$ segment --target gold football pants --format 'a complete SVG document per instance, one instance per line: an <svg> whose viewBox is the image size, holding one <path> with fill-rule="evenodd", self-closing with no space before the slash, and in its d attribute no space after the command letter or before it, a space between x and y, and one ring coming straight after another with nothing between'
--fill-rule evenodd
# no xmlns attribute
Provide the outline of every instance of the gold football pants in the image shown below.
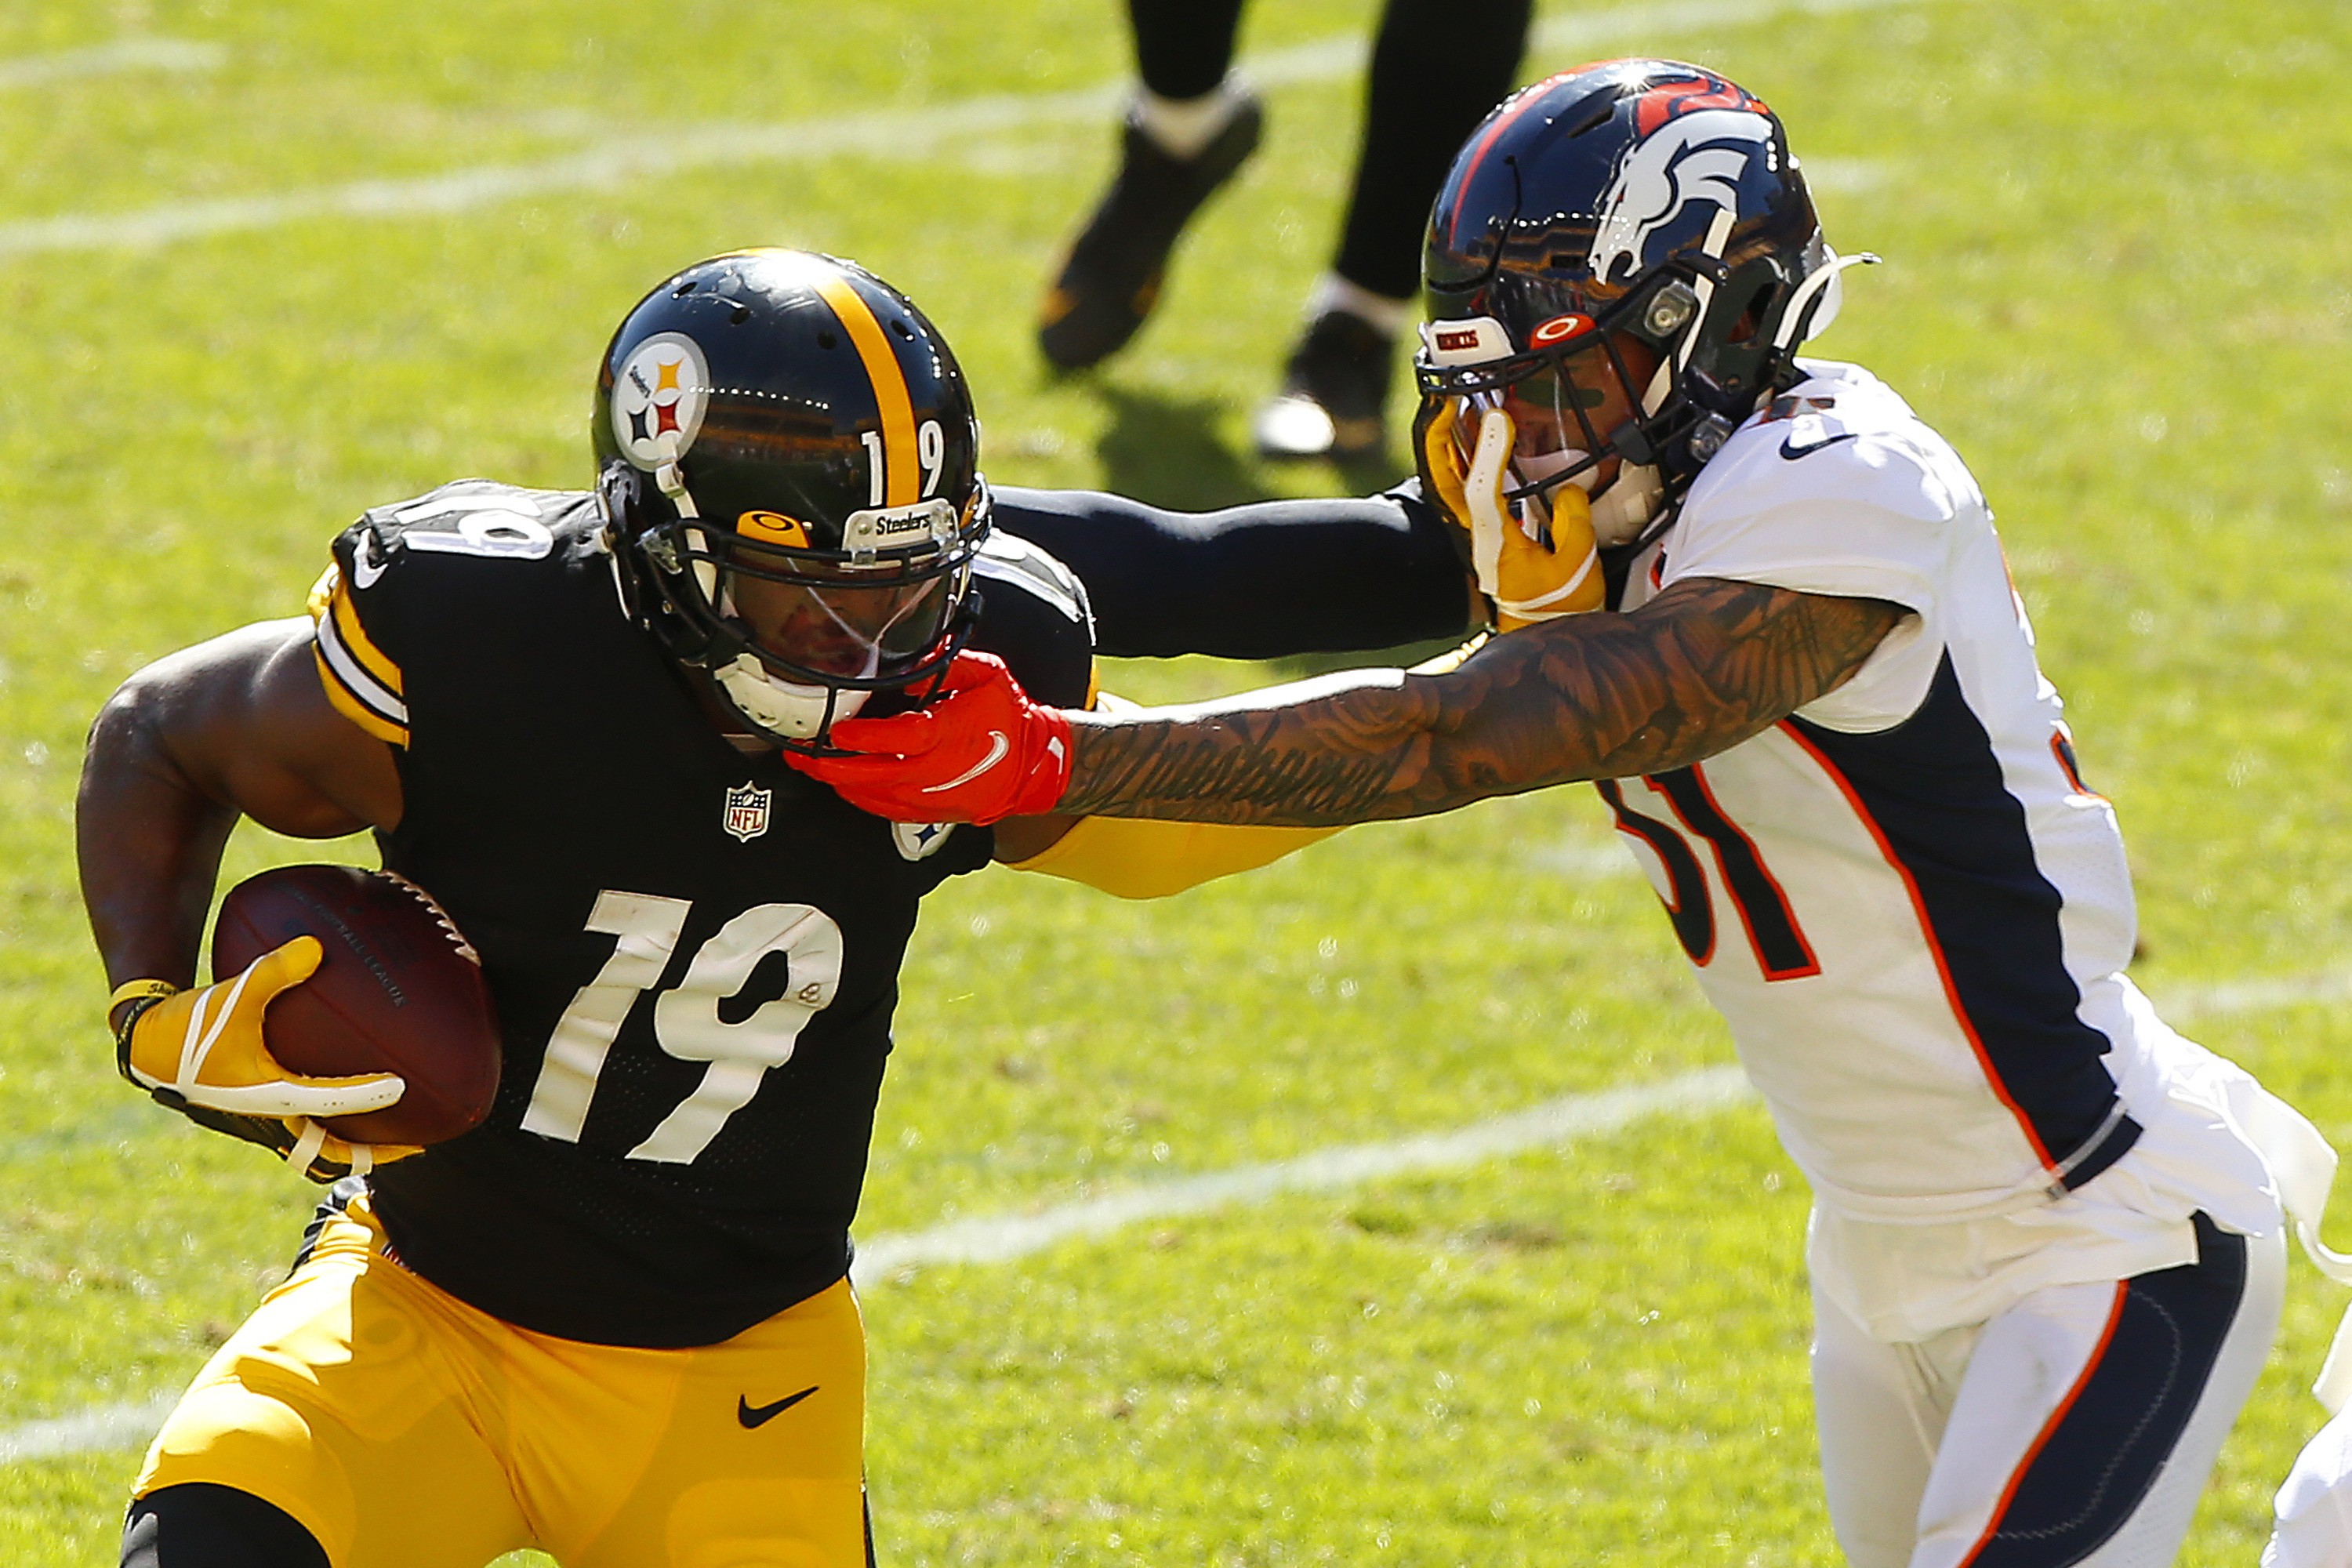
<svg viewBox="0 0 2352 1568"><path fill-rule="evenodd" d="M177 1483L213 1482L259 1496L305 1525L338 1568L476 1568L513 1549L537 1546L569 1568L863 1568L862 1431L865 1363L862 1322L845 1280L719 1345L673 1351L594 1345L530 1332L467 1307L387 1258L383 1235L361 1198L326 1223L309 1257L211 1359L156 1437L133 1490L138 1497Z"/></svg>

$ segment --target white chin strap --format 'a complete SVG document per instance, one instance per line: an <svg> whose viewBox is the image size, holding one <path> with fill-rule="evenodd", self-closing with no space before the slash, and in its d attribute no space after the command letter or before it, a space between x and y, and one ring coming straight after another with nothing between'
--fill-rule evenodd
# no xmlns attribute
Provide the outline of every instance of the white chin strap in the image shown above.
<svg viewBox="0 0 2352 1568"><path fill-rule="evenodd" d="M783 681L772 675L753 654L745 652L732 663L713 672L716 680L740 712L761 729L785 740L814 739L824 726L828 713L835 720L856 716L870 693L858 689L837 689Z"/></svg>
<svg viewBox="0 0 2352 1568"><path fill-rule="evenodd" d="M1591 500L1591 520L1597 543L1605 549L1633 541L1654 517L1664 489L1655 467L1639 467L1620 459L1618 475L1604 491ZM1586 458L1582 450L1570 449L1517 459L1516 466L1526 479L1538 482ZM1589 469L1564 481L1591 494L1594 480L1592 470ZM1662 396L1663 371L1661 383L1653 385L1652 399Z"/></svg>
<svg viewBox="0 0 2352 1568"><path fill-rule="evenodd" d="M744 717L772 736L788 740L809 740L820 736L829 718L838 720L856 716L870 693L864 689L782 680L771 673L755 654L746 650L729 664L712 671L713 678ZM737 614L730 591L721 586L713 604L722 616L731 618ZM879 654L869 650L863 674L871 677L878 667Z"/></svg>
<svg viewBox="0 0 2352 1568"><path fill-rule="evenodd" d="M1825 261L1796 289L1783 310L1774 346L1784 351L1825 331L1836 318L1843 301L1842 274L1851 267L1879 264L1881 257L1865 251L1843 258L1830 251ZM1802 338L1797 335L1801 325Z"/></svg>
<svg viewBox="0 0 2352 1568"><path fill-rule="evenodd" d="M1621 459L1619 474L1606 491L1591 502L1591 523L1597 543L1605 549L1625 543L1636 538L1654 517L1664 489L1657 468L1634 466Z"/></svg>

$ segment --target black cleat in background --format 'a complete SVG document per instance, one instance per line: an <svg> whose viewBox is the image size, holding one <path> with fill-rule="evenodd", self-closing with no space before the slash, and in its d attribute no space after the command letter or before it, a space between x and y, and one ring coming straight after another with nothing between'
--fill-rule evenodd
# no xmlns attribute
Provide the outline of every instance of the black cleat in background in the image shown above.
<svg viewBox="0 0 2352 1568"><path fill-rule="evenodd" d="M1332 458L1345 461L1381 456L1386 445L1384 413L1397 360L1395 340L1378 327L1351 312L1331 310L1316 319L1302 336L1286 366L1282 393L1260 409L1253 425L1256 442L1263 456L1277 458Z"/></svg>
<svg viewBox="0 0 2352 1568"><path fill-rule="evenodd" d="M1244 98L1227 126L1193 158L1179 160L1166 152L1130 120L1122 126L1123 163L1108 191L1073 244L1040 312L1039 344L1047 360L1063 370L1079 370L1097 363L1122 347L1138 331L1156 303L1170 253L1186 224L1203 201L1232 176L1257 147L1263 129L1263 106L1254 95Z"/></svg>

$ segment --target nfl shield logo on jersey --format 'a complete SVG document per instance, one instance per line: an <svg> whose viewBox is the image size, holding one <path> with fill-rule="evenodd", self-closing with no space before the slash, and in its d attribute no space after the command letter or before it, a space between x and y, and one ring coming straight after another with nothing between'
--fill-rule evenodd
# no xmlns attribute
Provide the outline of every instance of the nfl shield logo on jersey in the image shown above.
<svg viewBox="0 0 2352 1568"><path fill-rule="evenodd" d="M769 828L772 790L747 784L727 790L722 824L725 831L740 841L747 842L764 834Z"/></svg>

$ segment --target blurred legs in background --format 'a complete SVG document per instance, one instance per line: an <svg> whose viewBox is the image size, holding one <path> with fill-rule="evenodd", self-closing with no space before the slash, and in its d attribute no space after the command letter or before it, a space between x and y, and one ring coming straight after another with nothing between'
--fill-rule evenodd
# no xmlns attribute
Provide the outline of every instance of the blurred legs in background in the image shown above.
<svg viewBox="0 0 2352 1568"><path fill-rule="evenodd" d="M1258 410L1254 435L1267 456L1364 458L1384 449L1383 407L1393 376L1398 340L1413 319L1423 233L1436 191L1461 142L1515 83L1531 0L1387 0L1368 74L1365 124L1350 200L1334 261L1308 296L1305 326L1286 366L1281 393ZM1264 117L1257 96L1230 71L1243 0L1129 0L1141 82L1122 126L1122 166L1071 247L1041 314L1040 344L1048 360L1067 370L1093 365L1125 345L1156 304L1169 255L1191 216L1255 150Z"/></svg>

